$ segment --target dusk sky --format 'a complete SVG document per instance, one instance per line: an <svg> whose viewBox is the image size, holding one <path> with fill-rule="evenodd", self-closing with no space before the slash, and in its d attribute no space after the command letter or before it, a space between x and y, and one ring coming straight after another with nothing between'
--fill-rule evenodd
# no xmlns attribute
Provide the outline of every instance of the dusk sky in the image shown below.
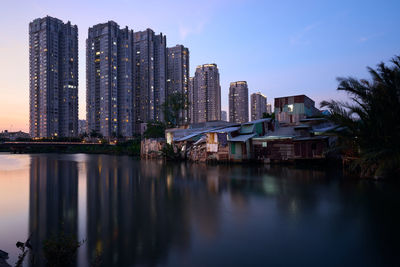
<svg viewBox="0 0 400 267"><path fill-rule="evenodd" d="M48 15L79 26L79 118L84 120L86 115L85 41L89 27L110 20L117 22L122 27L127 26L135 31L151 28L157 33L161 32L167 36L167 46L182 44L190 49L190 75L193 76L196 66L205 63L215 63L219 66L222 92L222 110L228 110L228 90L230 82L244 80L248 82L250 94L259 91L266 95L268 103L273 103L274 97L305 94L315 100L317 108L323 99L342 99L346 96L338 94L336 76L352 76L360 78L369 78L366 67L374 67L381 61L387 62L395 55L400 55L400 1L350 1L257 1L253 0L151 1L134 1L124 0L94 1L72 0L67 1L1 0L0 25L0 130L28 131L29 113L29 76L28 25L34 19Z"/></svg>

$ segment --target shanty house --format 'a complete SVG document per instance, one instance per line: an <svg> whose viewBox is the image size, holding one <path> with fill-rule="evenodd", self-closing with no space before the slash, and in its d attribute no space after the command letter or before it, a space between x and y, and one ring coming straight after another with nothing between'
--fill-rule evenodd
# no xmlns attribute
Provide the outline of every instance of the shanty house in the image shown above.
<svg viewBox="0 0 400 267"><path fill-rule="evenodd" d="M229 127L221 129L212 130L206 133L206 146L207 158L208 160L227 161L229 160L229 151L228 140L235 137L239 135L240 126L236 126L234 127Z"/></svg>
<svg viewBox="0 0 400 267"><path fill-rule="evenodd" d="M261 119L245 123L242 124L239 130L239 134L236 136L232 136L228 138L229 148L229 157L231 161L239 161L248 160L252 159L253 155L252 150L252 138L259 136L263 136L269 132L274 130L274 126L273 122L275 122L270 118L264 118L266 119Z"/></svg>

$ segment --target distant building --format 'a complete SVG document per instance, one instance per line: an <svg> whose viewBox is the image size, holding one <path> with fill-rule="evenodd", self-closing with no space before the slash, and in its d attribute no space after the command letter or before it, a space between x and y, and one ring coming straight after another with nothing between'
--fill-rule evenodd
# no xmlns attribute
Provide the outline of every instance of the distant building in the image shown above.
<svg viewBox="0 0 400 267"><path fill-rule="evenodd" d="M267 112L267 97L262 94L259 92L251 94L251 119L252 121L257 120L263 118L263 113Z"/></svg>
<svg viewBox="0 0 400 267"><path fill-rule="evenodd" d="M286 97L275 98L274 104L275 110L275 118L281 123L291 123L296 124L302 119L309 117L315 116L315 115L319 114L319 110L315 108L315 102L307 96L303 95L298 95L294 96L290 96Z"/></svg>
<svg viewBox="0 0 400 267"><path fill-rule="evenodd" d="M272 114L272 105L271 104L267 104L267 112L266 110L267 114Z"/></svg>
<svg viewBox="0 0 400 267"><path fill-rule="evenodd" d="M152 29L146 29L148 30L134 33L135 76L135 90L136 94L135 101L136 108L135 117L136 125L135 129L138 133L140 130L140 124L153 120L158 121L164 121L162 106L166 98L167 60L166 36L161 33L157 36Z"/></svg>
<svg viewBox="0 0 400 267"><path fill-rule="evenodd" d="M239 81L235 82L231 82L229 90L229 121L236 123L244 123L249 121L248 94L248 87L246 81Z"/></svg>
<svg viewBox="0 0 400 267"><path fill-rule="evenodd" d="M29 139L31 138L29 134L21 131L15 132L10 132L7 130L6 130L0 133L0 139L14 141L20 139Z"/></svg>
<svg viewBox="0 0 400 267"><path fill-rule="evenodd" d="M58 19L47 16L47 17L36 19L29 24L29 44L30 106L29 129L31 137L35 138L62 137L68 137L77 136L78 132L78 28L69 22L65 23Z"/></svg>
<svg viewBox="0 0 400 267"><path fill-rule="evenodd" d="M78 123L78 131L79 135L86 133L89 134L87 130L87 125L86 120L79 120Z"/></svg>
<svg viewBox="0 0 400 267"><path fill-rule="evenodd" d="M192 86L193 90L192 95L193 93L193 115L192 122L196 123L219 120L221 119L221 91L218 67L216 64L205 64L197 67L195 73Z"/></svg>
<svg viewBox="0 0 400 267"><path fill-rule="evenodd" d="M179 120L179 124L185 124L189 122L189 111L188 102L189 80L189 49L184 47L183 45L177 45L174 47L167 48L168 59L167 70L167 97L172 94L177 93L182 94L185 99L186 104L185 109L181 112Z"/></svg>
<svg viewBox="0 0 400 267"><path fill-rule="evenodd" d="M110 20L109 22L96 25L90 28L88 34L86 55L87 91L87 116L88 132L96 131L106 137L110 137L119 135L124 136L132 136L134 124L134 104L133 106L134 92L133 88L134 76L133 39L133 31L128 29L127 27L121 30L118 24Z"/></svg>
<svg viewBox="0 0 400 267"><path fill-rule="evenodd" d="M227 111L222 110L221 113L221 120L223 121L227 121Z"/></svg>
<svg viewBox="0 0 400 267"><path fill-rule="evenodd" d="M188 98L189 106L188 108L189 112L188 117L189 115L189 121L190 123L194 123L194 105L195 101L194 92L194 77L190 77L189 79L188 94Z"/></svg>

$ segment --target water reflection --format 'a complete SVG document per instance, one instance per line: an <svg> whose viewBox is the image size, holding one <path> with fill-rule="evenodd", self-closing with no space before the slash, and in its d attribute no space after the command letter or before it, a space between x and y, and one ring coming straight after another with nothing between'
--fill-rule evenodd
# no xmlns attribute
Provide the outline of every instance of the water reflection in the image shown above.
<svg viewBox="0 0 400 267"><path fill-rule="evenodd" d="M87 220L89 256L92 260L97 250L102 251L102 262L104 266L127 266L135 263L148 264L156 264L165 260L170 246L186 247L189 239L189 232L187 228L189 224L188 207L184 195L178 195L171 193L171 183L169 171L156 163L132 161L128 158L111 158L107 156L98 156L89 161L87 167L87 184L88 222Z"/></svg>
<svg viewBox="0 0 400 267"><path fill-rule="evenodd" d="M76 235L84 223L83 236L86 240L82 262L76 262L81 266L86 266L94 259L97 252L101 252L102 266L163 265L171 266L184 265L294 265L305 264L309 266L334 265L361 265L365 266L390 265L397 262L396 252L399 247L396 241L400 238L398 229L400 204L398 197L399 189L383 183L358 182L341 179L341 173L336 169L303 169L295 167L275 166L210 165L177 163L167 164L155 161L138 161L128 157L93 155L84 157L39 155L31 157L30 180L29 230L32 234L33 246L38 251L43 240L60 231ZM86 191L78 202L78 164L84 164L86 184ZM86 211L86 216L78 217L78 208Z"/></svg>
<svg viewBox="0 0 400 267"><path fill-rule="evenodd" d="M35 259L36 265L44 265L44 261L41 248L44 240L63 233L77 237L77 228L78 218L77 214L78 196L78 171L77 162L60 160L54 157L32 156L30 164L30 185L29 226L32 244L36 256Z"/></svg>

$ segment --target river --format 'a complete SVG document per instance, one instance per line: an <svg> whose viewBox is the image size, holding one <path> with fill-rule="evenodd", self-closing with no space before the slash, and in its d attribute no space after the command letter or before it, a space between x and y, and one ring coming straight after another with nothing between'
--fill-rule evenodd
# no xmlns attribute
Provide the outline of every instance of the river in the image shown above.
<svg viewBox="0 0 400 267"><path fill-rule="evenodd" d="M158 161L142 161L126 156L71 154L51 154L13 155L2 153L0 157L0 249L9 252L9 263L14 265L18 256L16 241L23 241L31 234L34 251L40 255L43 241L53 234L61 231L85 241L78 251L75 261L77 266L87 266L95 259L96 251L100 251L101 266L241 266L245 265L276 266L399 266L400 218L400 183L352 179L343 177L340 168L248 165L214 165L179 163L165 163Z"/></svg>

